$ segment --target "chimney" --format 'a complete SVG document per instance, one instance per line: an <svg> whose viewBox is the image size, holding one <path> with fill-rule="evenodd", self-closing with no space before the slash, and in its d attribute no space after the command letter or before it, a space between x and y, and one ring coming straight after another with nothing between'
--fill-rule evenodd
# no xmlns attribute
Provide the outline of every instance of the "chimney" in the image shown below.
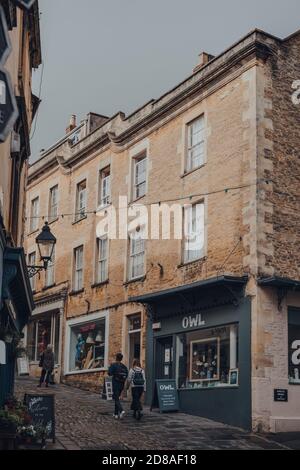
<svg viewBox="0 0 300 470"><path fill-rule="evenodd" d="M69 125L66 129L66 134L67 134L77 127L76 120L76 115L72 115L70 119Z"/></svg>
<svg viewBox="0 0 300 470"><path fill-rule="evenodd" d="M197 72L199 70L210 61L214 58L214 56L209 54L205 52L201 52L199 55L199 61L195 68L194 67L193 72Z"/></svg>

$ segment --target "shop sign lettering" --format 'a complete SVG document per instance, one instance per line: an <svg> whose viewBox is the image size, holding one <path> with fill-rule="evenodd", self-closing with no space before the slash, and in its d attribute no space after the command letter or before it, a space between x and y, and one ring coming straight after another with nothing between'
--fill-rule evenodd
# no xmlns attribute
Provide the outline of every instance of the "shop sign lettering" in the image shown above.
<svg viewBox="0 0 300 470"><path fill-rule="evenodd" d="M202 315L200 314L198 314L194 316L187 316L183 318L182 322L182 326L184 329L200 327L205 325L206 324L205 320L202 319Z"/></svg>
<svg viewBox="0 0 300 470"><path fill-rule="evenodd" d="M297 366L300 365L300 340L297 340L292 343L291 348L294 352L292 354L291 360L293 365Z"/></svg>
<svg viewBox="0 0 300 470"><path fill-rule="evenodd" d="M293 94L292 95L292 101L294 105L300 105L300 80L295 80L292 85L292 89L295 90Z"/></svg>

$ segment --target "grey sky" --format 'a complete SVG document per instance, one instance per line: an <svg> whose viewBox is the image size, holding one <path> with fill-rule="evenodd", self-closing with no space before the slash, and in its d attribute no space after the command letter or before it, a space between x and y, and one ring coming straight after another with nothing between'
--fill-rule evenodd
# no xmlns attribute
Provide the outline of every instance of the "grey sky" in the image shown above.
<svg viewBox="0 0 300 470"><path fill-rule="evenodd" d="M105 0L40 0L42 41L44 65L44 75L42 85L42 100L32 144L32 161L38 157L40 149L49 147L63 135L71 114L76 114L79 122L90 110L105 115L112 115L120 110L129 113L152 98L156 98L188 76L197 62L198 54L202 51L217 55L256 26L282 38L300 28L300 7L299 0ZM33 83L35 94L39 90L41 70L34 73Z"/></svg>

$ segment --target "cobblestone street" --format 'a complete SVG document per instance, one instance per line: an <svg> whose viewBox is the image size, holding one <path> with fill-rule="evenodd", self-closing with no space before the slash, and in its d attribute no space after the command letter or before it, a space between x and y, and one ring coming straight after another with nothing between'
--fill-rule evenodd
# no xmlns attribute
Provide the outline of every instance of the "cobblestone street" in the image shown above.
<svg viewBox="0 0 300 470"><path fill-rule="evenodd" d="M85 450L185 450L214 449L288 449L287 445L266 437L256 436L238 429L198 417L181 413L171 414L161 414L156 411L152 412L146 408L141 422L136 422L129 411L122 421L115 421L112 416L113 404L104 400L97 394L80 390L63 385L57 385L48 389L36 389L37 382L27 378L18 378L16 388L16 393L21 400L25 393L55 393L56 415L56 444L49 443L48 449ZM125 409L129 410L129 402L125 401Z"/></svg>

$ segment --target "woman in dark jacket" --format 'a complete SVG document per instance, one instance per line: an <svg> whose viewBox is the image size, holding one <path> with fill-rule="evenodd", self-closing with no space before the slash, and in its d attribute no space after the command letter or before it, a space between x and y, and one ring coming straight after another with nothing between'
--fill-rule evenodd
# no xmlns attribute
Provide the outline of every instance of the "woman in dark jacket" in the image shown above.
<svg viewBox="0 0 300 470"><path fill-rule="evenodd" d="M46 387L48 387L51 375L53 371L54 367L54 355L52 347L53 346L49 344L44 352L41 356L40 362L39 366L43 369L42 370L38 387L41 387L44 381L45 381L46 385Z"/></svg>

